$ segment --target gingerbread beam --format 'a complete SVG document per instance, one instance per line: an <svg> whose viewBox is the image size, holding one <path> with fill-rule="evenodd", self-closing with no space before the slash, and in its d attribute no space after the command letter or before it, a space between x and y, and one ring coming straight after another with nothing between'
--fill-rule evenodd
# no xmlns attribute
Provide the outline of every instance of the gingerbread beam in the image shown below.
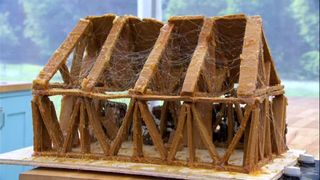
<svg viewBox="0 0 320 180"><path fill-rule="evenodd" d="M194 144L193 127L193 120L191 106L189 105L186 106L187 116L187 133L188 143L189 155L189 159L188 161L190 166L193 166L193 164L196 160L196 149Z"/></svg>
<svg viewBox="0 0 320 180"><path fill-rule="evenodd" d="M253 96L256 89L256 87L258 73L259 55L261 50L262 42L262 22L260 17L248 17L246 27L242 53L240 57L241 61L240 67L239 86L237 92L238 96Z"/></svg>
<svg viewBox="0 0 320 180"><path fill-rule="evenodd" d="M231 142L234 136L234 123L235 125L234 118L234 113L233 104L228 104L227 111L227 117L228 121L227 122L228 130L227 128L228 133L226 134L228 134L227 141L228 143L232 143Z"/></svg>
<svg viewBox="0 0 320 180"><path fill-rule="evenodd" d="M143 149L142 151L143 142L141 128L141 121L140 117L139 106L136 104L134 108L133 117L133 156L138 157L142 157L143 155Z"/></svg>
<svg viewBox="0 0 320 180"><path fill-rule="evenodd" d="M72 51L73 49L80 40L84 35L88 29L90 25L90 21L83 19L81 19L69 35L55 52L38 76L36 80L34 80L33 84L34 88L41 89L47 89L48 87L48 83L49 81L61 66L63 64L64 64L67 59L67 58Z"/></svg>
<svg viewBox="0 0 320 180"><path fill-rule="evenodd" d="M156 70L162 56L169 42L170 37L174 26L174 24L167 24L162 27L160 31L160 34L148 58L144 65L144 66L135 85L134 90L135 92L140 93L144 93L151 79L155 73Z"/></svg>
<svg viewBox="0 0 320 180"><path fill-rule="evenodd" d="M195 106L196 105L192 105L191 107L192 111L192 114L195 120L195 122L197 126L200 133L200 135L201 139L205 146L208 150L210 155L213 160L214 163L219 163L220 161L219 157L214 145L211 140L210 136L207 130L207 129L202 122Z"/></svg>
<svg viewBox="0 0 320 180"><path fill-rule="evenodd" d="M262 29L262 33L263 51L263 56L265 60L266 63L270 63L270 70L267 70L270 72L270 76L267 77L269 78L268 80L269 84L267 85L273 86L281 83L281 81L275 67L275 64L271 55L270 49L267 42L264 31Z"/></svg>
<svg viewBox="0 0 320 180"><path fill-rule="evenodd" d="M286 97L282 95L278 96L275 96L275 97L272 102L273 102L272 104L274 119L274 123L275 133L277 133L277 137L280 147L280 153L282 153L285 149L285 111L287 103Z"/></svg>
<svg viewBox="0 0 320 180"><path fill-rule="evenodd" d="M203 24L199 37L197 47L193 55L186 74L181 92L180 94L183 95L193 95L196 89L200 74L204 67L206 58L210 58L207 56L211 55L213 56L210 60L214 60L214 54L212 52L208 52L209 50L210 43L214 42L215 41L213 33L214 33L213 29L214 23L213 19L206 18L203 23ZM214 61L209 63L214 64ZM213 70L215 69L210 69Z"/></svg>
<svg viewBox="0 0 320 180"><path fill-rule="evenodd" d="M96 83L106 67L108 67L111 56L117 42L124 26L128 20L128 17L124 16L126 17L120 17L116 19L110 32L106 40L103 45L99 55L94 65L91 70L89 75L84 79L83 80L81 85L83 90L90 91L96 84Z"/></svg>
<svg viewBox="0 0 320 180"><path fill-rule="evenodd" d="M49 135L52 141L54 148L58 150L59 151L61 150L64 140L64 138L58 121L55 113L56 113L53 105L49 98L45 96L46 97L41 97L38 101L40 113Z"/></svg>
<svg viewBox="0 0 320 180"><path fill-rule="evenodd" d="M90 153L90 137L89 130L88 115L86 109L85 104L82 98L80 101L80 119L79 126L80 144L81 152L84 153Z"/></svg>
<svg viewBox="0 0 320 180"><path fill-rule="evenodd" d="M134 111L134 108L136 100L135 99L131 99L128 110L125 116L122 124L118 131L117 135L112 144L110 150L109 155L117 155L120 148L121 144L126 136L129 126L132 121L132 115Z"/></svg>
<svg viewBox="0 0 320 180"><path fill-rule="evenodd" d="M45 151L53 149L52 148L52 142L49 135L47 130L44 124L37 102L38 101L34 98L31 103L32 107L33 128L34 136L34 151L37 152Z"/></svg>
<svg viewBox="0 0 320 180"><path fill-rule="evenodd" d="M255 168L255 160L257 157L257 151L258 149L256 148L258 143L258 125L260 109L257 107L255 107L252 111L252 115L251 119L250 130L249 136L247 142L247 148L245 157L243 161L244 165L244 167L250 171Z"/></svg>
<svg viewBox="0 0 320 180"><path fill-rule="evenodd" d="M167 123L167 119L168 107L168 103L169 102L165 101L161 109L160 122L160 133L161 137L163 137L166 127Z"/></svg>
<svg viewBox="0 0 320 180"><path fill-rule="evenodd" d="M64 62L59 69L59 71L65 84L69 84L71 81L71 76L68 68L66 64Z"/></svg>
<svg viewBox="0 0 320 180"><path fill-rule="evenodd" d="M151 135L152 140L156 147L159 152L162 159L165 160L167 156L167 150L166 150L161 136L160 135L160 134L149 111L148 108L147 104L144 102L138 101L138 103L142 118L146 125L149 131L150 137Z"/></svg>
<svg viewBox="0 0 320 180"><path fill-rule="evenodd" d="M72 114L70 118L69 126L68 129L66 138L64 142L62 152L65 153L68 151L70 151L72 147L72 141L74 137L77 133L77 132L79 125L79 117L80 111L79 113L80 107L80 101L78 100L75 104Z"/></svg>
<svg viewBox="0 0 320 180"><path fill-rule="evenodd" d="M247 106L245 110L245 112L242 119L240 127L237 132L235 136L233 138L227 149L227 150L224 155L221 162L223 164L227 163L231 155L239 141L243 134L245 129L246 129L247 123L250 118L251 113L252 109L252 106Z"/></svg>
<svg viewBox="0 0 320 180"><path fill-rule="evenodd" d="M85 49L88 42L88 38L87 37L83 37L78 43L75 47L72 61L71 70L70 69L71 83L74 84L79 85L79 77L83 60Z"/></svg>
<svg viewBox="0 0 320 180"><path fill-rule="evenodd" d="M185 126L186 115L186 107L184 104L181 108L178 120L177 124L178 122L177 128L175 132L171 147L170 148L167 160L170 162L174 160L176 153L178 149L179 144L180 144L183 137L183 130Z"/></svg>
<svg viewBox="0 0 320 180"><path fill-rule="evenodd" d="M91 126L93 127L93 131L95 136L99 142L100 145L105 155L108 155L110 146L109 144L110 140L107 137L102 128L102 125L100 121L99 122L99 117L97 114L96 110L93 106L92 101L88 99L85 99L85 103L89 121Z"/></svg>

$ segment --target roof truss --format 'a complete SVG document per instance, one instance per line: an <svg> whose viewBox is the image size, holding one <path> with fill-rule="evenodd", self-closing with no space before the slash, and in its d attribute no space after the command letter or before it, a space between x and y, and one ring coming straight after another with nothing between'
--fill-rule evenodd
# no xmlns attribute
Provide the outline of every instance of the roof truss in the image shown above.
<svg viewBox="0 0 320 180"><path fill-rule="evenodd" d="M242 52L240 56L241 61L239 69L239 80L233 80L233 84L239 82L237 90L237 96L242 97L253 96L260 89L266 86L274 86L280 84L280 80L278 75L263 31L261 18L257 16L248 17L243 15L235 15L222 17L206 18L199 16L173 17L162 27L150 53L140 72L132 92L140 94L148 94L147 89L151 82L155 80L159 84L168 82L160 82L163 78L158 68L161 61L173 35L179 33L174 31L175 27L189 21L203 20L195 48L181 84L177 84L181 88L179 94L183 96L196 96L200 93L205 93L215 96L219 96L219 84L225 84L228 80L229 72L216 67L217 62L216 49L217 36L215 28L217 25L215 22L222 19L229 20L237 20L246 19L246 26L243 41ZM111 58L120 35L126 25L129 21L144 22L159 24L158 28L163 25L159 22L148 19L141 20L135 17L129 16L118 17L109 14L102 16L90 16L85 19L81 19L73 30L62 44L55 52L37 78L34 82L34 89L48 89L48 83L57 71L60 71L65 84L81 85L81 89L87 91L92 91L95 87L101 76L109 67ZM93 49L93 45L90 41L90 34L94 33L95 29L93 21L99 21L103 18L107 18L113 22L109 29L104 41L100 42L101 48L97 47ZM92 63L92 68L86 74L82 72L86 63L94 58L93 54L99 54ZM66 60L73 50L74 52L71 69L69 70L66 64ZM81 75L84 77L77 82L75 77ZM148 31L147 24L142 24L141 27ZM205 92L199 87L199 83L205 87ZM163 95L170 95L160 91L159 93ZM227 89L228 92L233 89Z"/></svg>

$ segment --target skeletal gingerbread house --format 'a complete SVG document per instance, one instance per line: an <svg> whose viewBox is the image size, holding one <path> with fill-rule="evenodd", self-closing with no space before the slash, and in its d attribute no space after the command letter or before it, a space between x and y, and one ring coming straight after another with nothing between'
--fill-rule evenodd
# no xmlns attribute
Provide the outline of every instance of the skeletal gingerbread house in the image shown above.
<svg viewBox="0 0 320 180"><path fill-rule="evenodd" d="M33 83L33 97L32 104L34 135L34 156L45 156L68 157L82 159L98 159L183 166L249 173L260 168L287 150L285 137L286 125L285 121L287 100L268 47L262 26L262 19L258 16L233 15L208 18L201 16L180 16L172 17L164 24L153 19L141 19L131 16L116 16L111 13L100 16L91 16L81 19L54 54ZM60 110L56 109L51 96L62 96ZM52 82L53 77L60 74L61 82Z"/></svg>

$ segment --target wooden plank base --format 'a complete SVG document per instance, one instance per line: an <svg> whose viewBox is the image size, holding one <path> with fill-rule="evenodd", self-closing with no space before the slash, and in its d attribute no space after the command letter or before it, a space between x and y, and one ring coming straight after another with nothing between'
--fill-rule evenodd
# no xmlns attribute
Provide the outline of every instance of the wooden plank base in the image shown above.
<svg viewBox="0 0 320 180"><path fill-rule="evenodd" d="M98 172L92 171L83 171L66 169L48 168L35 168L35 169L21 173L19 177L19 180L42 180L46 179L53 180L67 180L65 179L72 180L104 180L108 179L127 180L139 180L162 179L149 176L134 175L130 175L113 173Z"/></svg>
<svg viewBox="0 0 320 180"><path fill-rule="evenodd" d="M0 154L0 164L6 164L27 165L53 168L72 169L94 171L117 173L152 176L169 178L190 179L263 179L278 179L282 174L283 168L288 165L293 165L297 163L297 158L299 155L305 151L297 150L290 150L279 157L275 157L274 161L262 167L260 171L254 172L250 174L222 171L218 171L209 169L193 168L184 167L141 163L126 162L107 160L98 160L78 159L61 157L32 157L33 151L33 147L29 147L2 154Z"/></svg>

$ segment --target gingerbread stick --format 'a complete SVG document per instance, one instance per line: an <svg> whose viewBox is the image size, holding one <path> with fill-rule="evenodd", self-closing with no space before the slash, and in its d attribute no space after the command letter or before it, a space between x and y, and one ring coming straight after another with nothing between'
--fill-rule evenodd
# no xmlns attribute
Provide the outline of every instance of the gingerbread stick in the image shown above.
<svg viewBox="0 0 320 180"><path fill-rule="evenodd" d="M86 109L85 104L83 100L84 99L80 99L80 121L79 126L80 142L81 152L84 153L90 153L90 139L88 119L88 115Z"/></svg>
<svg viewBox="0 0 320 180"><path fill-rule="evenodd" d="M169 162L173 161L175 156L181 140L182 140L183 136L183 130L185 126L184 126L186 118L186 104L182 105L179 116L177 124L177 126L173 139L169 152L167 160Z"/></svg>
<svg viewBox="0 0 320 180"><path fill-rule="evenodd" d="M141 128L141 121L140 116L139 109L138 105L135 105L133 115L133 151L133 156L137 157L141 157L143 156L143 152L142 148L143 142Z"/></svg>
<svg viewBox="0 0 320 180"><path fill-rule="evenodd" d="M152 116L148 109L148 107L146 103L142 101L138 101L138 103L142 118L146 125L149 131L150 137L151 135L152 140L156 147L159 152L162 159L165 160L167 155L167 152L163 143L162 137L161 137L157 128L154 121Z"/></svg>
<svg viewBox="0 0 320 180"><path fill-rule="evenodd" d="M93 131L95 136L99 142L100 145L105 155L108 155L108 152L110 147L109 142L110 142L109 138L107 138L106 134L105 134L100 121L99 122L99 118L97 116L96 109L93 107L92 102L91 100L87 99L85 99L85 103L89 121L91 126L93 127Z"/></svg>
<svg viewBox="0 0 320 180"><path fill-rule="evenodd" d="M191 106L193 118L195 119L195 122L200 133L200 137L203 143L208 150L210 155L214 162L215 163L219 163L219 157L214 145L211 138L210 137L206 127L204 125L201 120L196 108L194 104L191 105L193 106Z"/></svg>

